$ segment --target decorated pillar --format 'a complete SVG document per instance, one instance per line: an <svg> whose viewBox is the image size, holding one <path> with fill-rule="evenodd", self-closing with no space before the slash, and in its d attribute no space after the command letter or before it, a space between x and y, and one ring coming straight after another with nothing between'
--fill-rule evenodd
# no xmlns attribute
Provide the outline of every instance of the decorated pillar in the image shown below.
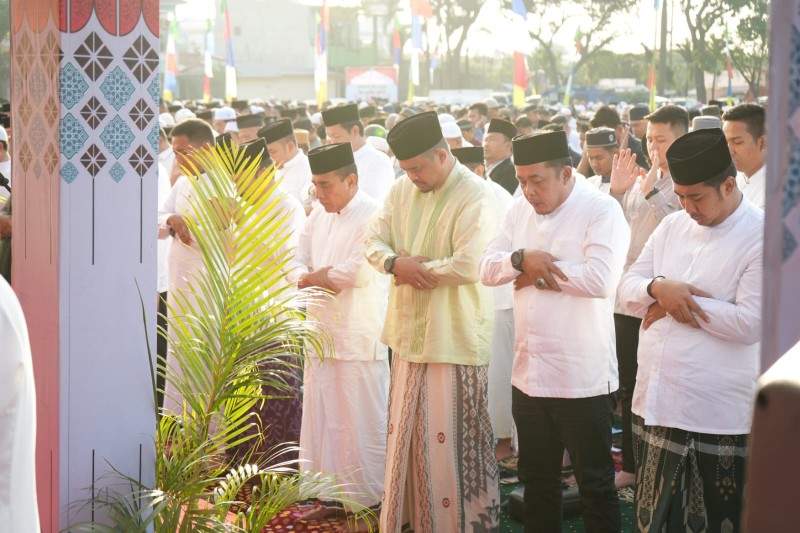
<svg viewBox="0 0 800 533"><path fill-rule="evenodd" d="M147 312L150 344L154 346L157 149L159 80L158 0L11 0L11 36L13 253L12 284L22 302L30 333L37 393L37 491L43 532L56 532L70 524L91 518L96 511L90 503L80 511L75 503L89 499L109 482L110 465L137 480L152 481L154 417L145 330L137 284Z"/></svg>

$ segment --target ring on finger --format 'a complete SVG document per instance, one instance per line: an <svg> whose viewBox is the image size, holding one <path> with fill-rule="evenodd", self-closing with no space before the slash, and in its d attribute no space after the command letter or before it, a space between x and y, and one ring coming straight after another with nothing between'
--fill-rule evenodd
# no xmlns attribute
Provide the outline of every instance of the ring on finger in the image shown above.
<svg viewBox="0 0 800 533"><path fill-rule="evenodd" d="M541 288L545 286L545 279L543 278L539 278L537 279L536 280L536 285Z"/></svg>

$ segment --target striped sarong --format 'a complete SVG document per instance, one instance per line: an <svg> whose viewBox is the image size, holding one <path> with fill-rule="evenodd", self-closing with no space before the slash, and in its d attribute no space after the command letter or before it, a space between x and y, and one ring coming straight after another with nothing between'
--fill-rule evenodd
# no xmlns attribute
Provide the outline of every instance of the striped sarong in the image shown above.
<svg viewBox="0 0 800 533"><path fill-rule="evenodd" d="M643 418L633 414L634 453L636 466L635 531L646 533L677 532L698 533L734 533L739 531L743 497L744 466L747 449L747 435L714 435L658 426L645 426Z"/></svg>
<svg viewBox="0 0 800 533"><path fill-rule="evenodd" d="M388 445L380 528L382 533L398 533L402 530L420 533L499 532L499 512L500 504L498 469L495 457L492 430L487 407L488 370L486 366L472 366L437 363L411 363L397 357L393 361L389 405Z"/></svg>

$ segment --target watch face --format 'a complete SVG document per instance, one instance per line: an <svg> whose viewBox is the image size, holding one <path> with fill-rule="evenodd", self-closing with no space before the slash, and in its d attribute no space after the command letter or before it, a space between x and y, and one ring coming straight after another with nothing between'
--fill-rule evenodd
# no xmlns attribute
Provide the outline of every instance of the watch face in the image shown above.
<svg viewBox="0 0 800 533"><path fill-rule="evenodd" d="M390 257L385 260L384 265L384 270L388 272L390 272L393 267L394 261L394 257Z"/></svg>
<svg viewBox="0 0 800 533"><path fill-rule="evenodd" d="M518 250L512 253L510 258L512 266L517 269L519 269L521 265L522 259L522 253Z"/></svg>

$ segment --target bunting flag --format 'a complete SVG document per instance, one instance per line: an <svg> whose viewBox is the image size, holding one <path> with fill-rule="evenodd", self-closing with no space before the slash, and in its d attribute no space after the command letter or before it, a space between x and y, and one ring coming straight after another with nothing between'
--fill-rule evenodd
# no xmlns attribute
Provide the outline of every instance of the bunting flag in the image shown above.
<svg viewBox="0 0 800 533"><path fill-rule="evenodd" d="M207 29L205 41L204 68L204 78L203 95L205 103L211 101L211 78L213 78L213 71L212 56L214 52L214 46L213 23L211 19L207 19Z"/></svg>
<svg viewBox="0 0 800 533"><path fill-rule="evenodd" d="M571 99L571 88L573 80L574 65L569 74L565 90L563 102L563 106L569 106Z"/></svg>
<svg viewBox="0 0 800 533"><path fill-rule="evenodd" d="M237 87L236 70L234 61L232 41L232 34L230 24L230 17L227 5L227 0L222 0L222 11L225 17L225 27L223 37L226 43L226 65L225 88L225 96L226 100L230 101L236 98L238 91Z"/></svg>
<svg viewBox="0 0 800 533"><path fill-rule="evenodd" d="M400 65L402 45L400 27L396 14L394 18L394 23L392 39L393 47L393 63L396 70L399 70Z"/></svg>
<svg viewBox="0 0 800 533"><path fill-rule="evenodd" d="M174 100L177 95L177 80L178 70L176 46L177 27L174 14L170 13L168 16L169 20L169 30L167 39L166 60L164 84L163 96L165 101L170 102Z"/></svg>
<svg viewBox="0 0 800 533"><path fill-rule="evenodd" d="M655 53L654 53L650 68L648 81L649 97L649 109L651 112L656 110L656 92L655 59Z"/></svg>
<svg viewBox="0 0 800 533"><path fill-rule="evenodd" d="M429 68L430 72L430 83L433 87L434 79L434 71L438 68L439 58L439 44L438 39L433 53L430 64Z"/></svg>
<svg viewBox="0 0 800 533"><path fill-rule="evenodd" d="M733 73L731 57L729 43L729 37L727 24L726 24L724 32L725 55L727 74L728 74L727 99L727 103L729 106L733 105L732 94L732 85Z"/></svg>
<svg viewBox="0 0 800 533"><path fill-rule="evenodd" d="M318 28L316 38L315 75L315 86L318 106L322 106L324 102L328 100L328 72L327 49L327 36L329 29L329 12L327 7L326 0L323 0L320 11L316 18Z"/></svg>
<svg viewBox="0 0 800 533"><path fill-rule="evenodd" d="M432 18L433 12L429 0L411 0L412 22L412 32L411 65L409 79L409 102L413 102L414 87L420 85L420 70L419 59L423 50L422 33L422 19Z"/></svg>
<svg viewBox="0 0 800 533"><path fill-rule="evenodd" d="M512 0L512 10L515 16L514 27L514 78L512 98L513 105L518 108L525 107L525 94L527 87L526 42L528 35L526 23L528 14L522 0Z"/></svg>
<svg viewBox="0 0 800 533"><path fill-rule="evenodd" d="M575 34L574 39L575 46L576 56L580 56L582 52L582 42L583 36L582 31L580 27L578 27Z"/></svg>

